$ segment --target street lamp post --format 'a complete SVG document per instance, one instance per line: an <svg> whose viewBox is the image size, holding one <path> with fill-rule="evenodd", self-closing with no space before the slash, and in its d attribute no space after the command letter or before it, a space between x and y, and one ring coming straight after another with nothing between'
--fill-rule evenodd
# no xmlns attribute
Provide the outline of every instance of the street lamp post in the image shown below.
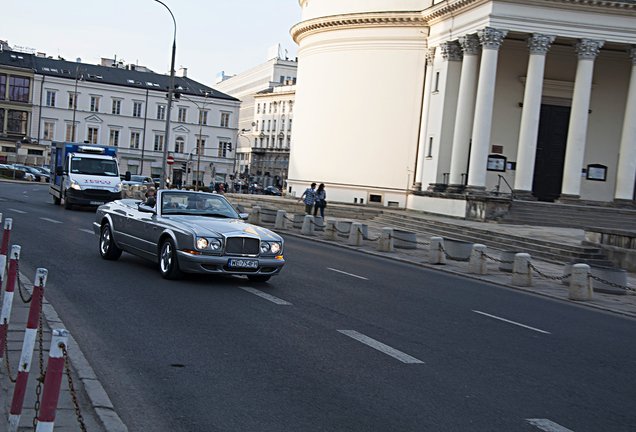
<svg viewBox="0 0 636 432"><path fill-rule="evenodd" d="M168 95L168 100L166 118L166 122L164 142L161 179L160 180L160 186L166 189L166 178L167 170L166 166L167 162L167 156L169 139L170 125L171 110L174 88L175 63L176 47L176 21L170 9L164 3L159 0L154 0L163 5L169 12L173 20L174 26L174 34L173 41L171 62Z"/></svg>
<svg viewBox="0 0 636 432"><path fill-rule="evenodd" d="M79 72L79 64L76 68L75 84L74 88L73 99L73 109L72 132L71 142L76 142L76 126L75 119L76 115L77 99L78 74ZM82 73L82 81L83 79L83 71Z"/></svg>
<svg viewBox="0 0 636 432"><path fill-rule="evenodd" d="M199 124L200 128L199 133L199 137L196 144L197 154L197 171L196 173L197 177L195 185L195 190L198 191L199 183L198 174L199 176L200 168L201 145L202 141L202 127L203 115L207 101L207 97L209 96L209 91L205 91L205 96L202 107L200 108L199 115Z"/></svg>

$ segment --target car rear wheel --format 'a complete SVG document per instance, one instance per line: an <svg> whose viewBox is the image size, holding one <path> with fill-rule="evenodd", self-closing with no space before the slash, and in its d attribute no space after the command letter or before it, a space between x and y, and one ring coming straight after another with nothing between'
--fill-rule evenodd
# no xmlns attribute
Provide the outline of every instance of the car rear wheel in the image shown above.
<svg viewBox="0 0 636 432"><path fill-rule="evenodd" d="M100 254L103 259L110 260L117 260L121 256L122 252L116 245L113 238L111 229L109 224L105 223L101 228L100 239Z"/></svg>
<svg viewBox="0 0 636 432"><path fill-rule="evenodd" d="M61 200L60 199L60 198L53 195L52 194L53 199L53 203L56 205L60 205Z"/></svg>
<svg viewBox="0 0 636 432"><path fill-rule="evenodd" d="M267 282L271 277L270 275L248 275L248 279L252 282L263 283Z"/></svg>
<svg viewBox="0 0 636 432"><path fill-rule="evenodd" d="M161 274L164 279L179 279L183 277L183 272L180 270L177 257L177 252L172 239L166 239L162 244L160 252L159 261Z"/></svg>

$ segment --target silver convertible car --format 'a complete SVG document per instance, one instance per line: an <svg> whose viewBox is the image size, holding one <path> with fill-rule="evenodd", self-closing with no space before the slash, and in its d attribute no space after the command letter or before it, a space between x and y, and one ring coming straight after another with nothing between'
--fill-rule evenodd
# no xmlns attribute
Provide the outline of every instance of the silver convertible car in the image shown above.
<svg viewBox="0 0 636 432"><path fill-rule="evenodd" d="M280 272L285 262L283 256L283 239L272 231L245 222L246 214L239 214L223 196L217 194L180 190L158 190L156 200L151 197L145 202L132 199L121 199L102 205L98 208L93 226L95 234L99 237L99 248L102 259L117 260L124 251L159 263L162 276L167 279L178 279L186 273L226 274L245 275L253 282L265 282Z"/></svg>

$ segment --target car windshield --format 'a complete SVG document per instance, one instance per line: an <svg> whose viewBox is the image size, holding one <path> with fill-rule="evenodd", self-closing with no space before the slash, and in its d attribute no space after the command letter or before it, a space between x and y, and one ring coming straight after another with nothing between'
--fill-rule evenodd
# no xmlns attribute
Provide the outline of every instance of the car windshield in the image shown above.
<svg viewBox="0 0 636 432"><path fill-rule="evenodd" d="M142 183L145 181L146 177L137 175L132 175L130 181L133 182L137 182Z"/></svg>
<svg viewBox="0 0 636 432"><path fill-rule="evenodd" d="M91 158L73 157L71 160L71 172L77 174L112 176L118 176L118 171L116 162L113 160Z"/></svg>
<svg viewBox="0 0 636 432"><path fill-rule="evenodd" d="M191 215L215 217L230 218L239 218L238 214L228 201L221 196L214 194L205 193L163 192L161 196L162 212L163 215Z"/></svg>

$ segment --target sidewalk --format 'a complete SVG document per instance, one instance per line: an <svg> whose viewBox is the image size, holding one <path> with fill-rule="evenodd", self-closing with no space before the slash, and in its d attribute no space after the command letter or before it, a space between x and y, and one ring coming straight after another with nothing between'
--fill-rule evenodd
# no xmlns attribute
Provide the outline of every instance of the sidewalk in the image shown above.
<svg viewBox="0 0 636 432"><path fill-rule="evenodd" d="M84 424L88 432L124 432L128 430L121 421L92 369L71 334L68 343L67 349L71 365L72 378ZM21 353L30 303L24 303L16 285L7 340L7 351L12 379L16 377ZM26 393L19 425L19 431L34 431L33 423L35 412L37 378L40 376L39 341L36 337ZM53 431L81 431L69 389L66 372L63 377L54 427ZM0 366L0 431L7 430L8 418L15 385L10 381L4 357ZM65 329L64 325L60 320L52 306L46 301L46 288L44 288L43 317L43 367L46 371L52 329ZM20 284L23 288L22 292L25 299L29 300L33 287L31 279L20 273Z"/></svg>
<svg viewBox="0 0 636 432"><path fill-rule="evenodd" d="M329 241L323 240L324 231L316 230L314 236L304 235L288 221L288 230L274 230L274 224L260 224L283 235L290 235L337 246L414 265L500 285L513 289L545 296L555 299L636 318L636 291L626 291L626 295L615 295L595 292L593 301L573 301L568 299L568 287L561 282L545 278L533 271L533 285L529 287L512 286L512 274L498 270L499 263L488 260L488 275L468 274L468 262L461 262L448 259L446 265L428 265L429 246L422 244L418 244L416 249L403 249L395 248L395 252L377 252L378 241L365 240L362 246L350 246L346 237L338 237L338 241ZM556 242L566 245L580 245L584 237L584 231L579 229L493 224L448 218L441 216L426 215L427 219L440 220L470 229L472 227L495 232L506 232L519 236ZM533 259L532 264L543 274L553 277L563 276L565 267L561 264ZM375 239L379 237L384 226L372 220L339 219L368 225L368 239ZM628 287L632 288L636 287L636 274L627 272ZM418 243L430 243L431 235L417 234ZM498 259L500 255L500 250L488 248L486 254ZM325 224L330 217L326 213ZM293 219L293 215L287 214L288 218Z"/></svg>

